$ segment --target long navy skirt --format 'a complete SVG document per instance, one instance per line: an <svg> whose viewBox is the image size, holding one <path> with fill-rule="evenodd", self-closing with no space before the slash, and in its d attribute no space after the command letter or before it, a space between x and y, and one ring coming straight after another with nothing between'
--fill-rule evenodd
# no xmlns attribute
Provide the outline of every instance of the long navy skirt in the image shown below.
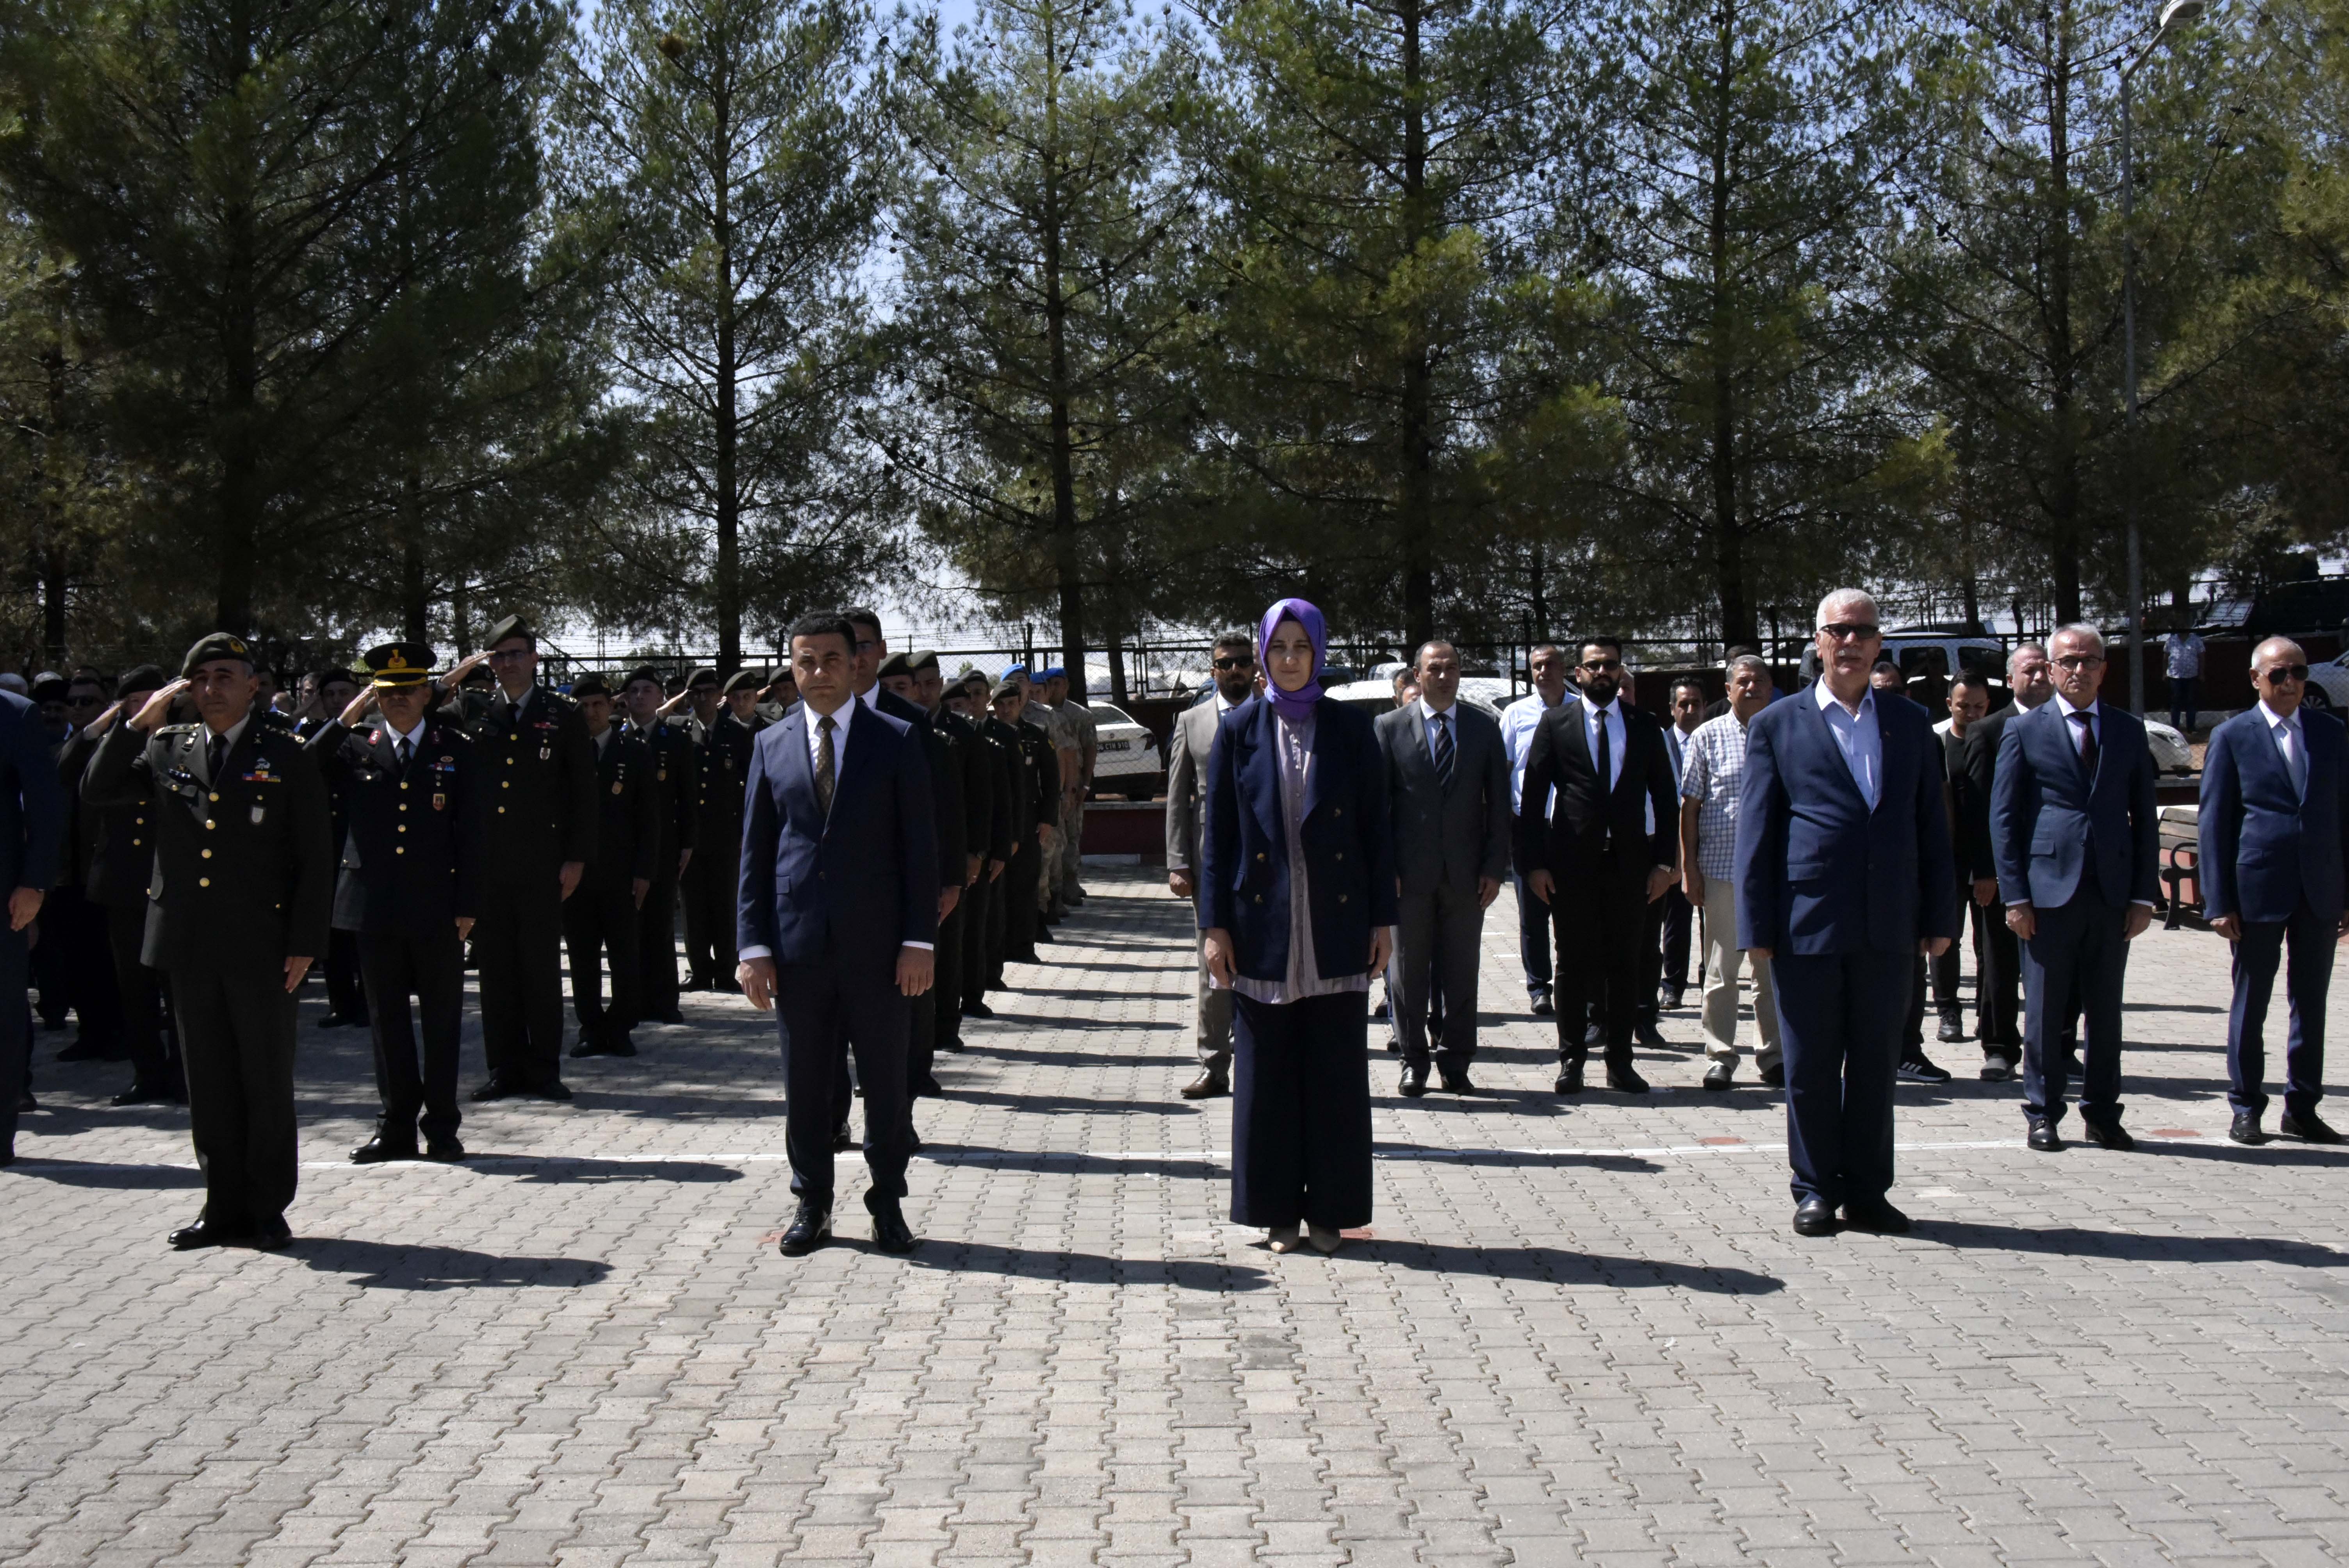
<svg viewBox="0 0 2349 1568"><path fill-rule="evenodd" d="M1371 1135L1365 992L1345 992L1273 1006L1241 995L1234 997L1233 1123L1235 1139L1232 1218L1236 1223L1268 1228L1310 1223L1337 1228L1361 1226L1371 1218Z"/></svg>

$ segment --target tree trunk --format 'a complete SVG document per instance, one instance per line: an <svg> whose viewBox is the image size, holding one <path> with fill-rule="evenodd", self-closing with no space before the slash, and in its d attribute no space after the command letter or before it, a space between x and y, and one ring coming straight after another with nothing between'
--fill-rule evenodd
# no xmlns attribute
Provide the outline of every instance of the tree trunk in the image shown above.
<svg viewBox="0 0 2349 1568"><path fill-rule="evenodd" d="M1739 502L1740 455L1737 445L1738 393L1733 349L1740 325L1732 294L1731 198L1735 177L1730 152L1730 108L1739 67L1734 0L1725 0L1717 13L1716 101L1710 160L1712 181L1709 227L1710 292L1713 304L1711 338L1713 418L1710 459L1715 587L1723 645L1755 645L1759 633L1747 585Z"/></svg>
<svg viewBox="0 0 2349 1568"><path fill-rule="evenodd" d="M460 660L472 653L471 640L472 630L470 613L471 593L469 582L460 572L451 593L452 640L455 645L457 659Z"/></svg>
<svg viewBox="0 0 2349 1568"><path fill-rule="evenodd" d="M716 667L722 681L741 667L741 593L739 537L740 503L738 492L739 379L734 266L730 204L730 88L731 39L716 54L719 62L714 101L712 181L715 196L718 335L715 374L715 429L716 559L714 593L719 638Z"/></svg>
<svg viewBox="0 0 2349 1568"><path fill-rule="evenodd" d="M2073 13L2067 0L2051 12L2053 36L2047 81L2049 133L2047 346L2050 372L2051 449L2047 507L2051 574L2056 623L2074 622L2081 616L2082 542L2079 533L2080 457L2075 428L2079 366L2071 318L2075 242L2069 202L2069 99L2075 67Z"/></svg>
<svg viewBox="0 0 2349 1568"><path fill-rule="evenodd" d="M429 642L429 593L426 562L425 525L419 496L420 483L412 468L403 479L398 510L401 544L400 604L404 637L416 642Z"/></svg>
<svg viewBox="0 0 2349 1568"><path fill-rule="evenodd" d="M1404 631L1413 648L1435 636L1432 549L1433 363L1423 312L1416 312L1404 352L1401 412L1403 481L1399 523ZM1402 233L1405 264L1415 261L1423 244L1433 237L1433 215L1427 211L1426 165L1428 151L1422 52L1423 14L1418 0L1404 0L1401 12L1403 81Z"/></svg>
<svg viewBox="0 0 2349 1568"><path fill-rule="evenodd" d="M63 672L67 659L69 561L64 510L57 498L64 478L57 472L56 458L66 418L66 361L61 343L49 345L41 355L47 387L46 417L33 472L46 518L45 546L42 552L42 604L44 649L47 666Z"/></svg>
<svg viewBox="0 0 2349 1568"><path fill-rule="evenodd" d="M1053 505L1051 533L1062 660L1067 668L1071 696L1081 703L1086 696L1083 583L1073 484L1072 398L1066 338L1067 304L1062 291L1063 227L1058 88L1064 67L1057 43L1056 13L1048 7L1044 15L1046 68L1044 197L1041 219L1048 356L1049 445Z"/></svg>
<svg viewBox="0 0 2349 1568"><path fill-rule="evenodd" d="M1129 701L1129 690L1123 640L1119 634L1110 631L1105 637L1111 676L1111 701L1123 709Z"/></svg>
<svg viewBox="0 0 2349 1568"><path fill-rule="evenodd" d="M247 634L252 631L257 565L257 508L263 499L256 428L259 418L259 336L255 219L249 192L240 192L227 202L223 215L225 263L222 292L222 408L212 423L214 455L220 466L214 527L216 556L215 628ZM240 5L232 19L234 77L241 81L253 71L253 20L249 6Z"/></svg>

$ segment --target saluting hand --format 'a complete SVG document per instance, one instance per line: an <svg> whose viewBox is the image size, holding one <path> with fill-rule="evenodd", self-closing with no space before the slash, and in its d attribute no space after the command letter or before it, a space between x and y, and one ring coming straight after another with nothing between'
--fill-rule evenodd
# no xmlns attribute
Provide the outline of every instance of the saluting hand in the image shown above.
<svg viewBox="0 0 2349 1568"><path fill-rule="evenodd" d="M378 689L371 685L361 689L337 717L337 722L346 728L353 727L378 701Z"/></svg>
<svg viewBox="0 0 2349 1568"><path fill-rule="evenodd" d="M141 733L151 733L167 720L172 705L181 695L190 688L191 681L181 678L171 682L155 691L129 721L132 728Z"/></svg>
<svg viewBox="0 0 2349 1568"><path fill-rule="evenodd" d="M436 697L456 687L470 672L484 664L490 657L489 650L484 649L471 655L458 664L435 682L435 694Z"/></svg>

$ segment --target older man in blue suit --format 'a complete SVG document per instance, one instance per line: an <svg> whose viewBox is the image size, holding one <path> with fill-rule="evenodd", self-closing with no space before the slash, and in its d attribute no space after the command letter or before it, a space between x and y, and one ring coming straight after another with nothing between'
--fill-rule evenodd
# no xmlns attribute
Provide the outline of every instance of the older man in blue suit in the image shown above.
<svg viewBox="0 0 2349 1568"><path fill-rule="evenodd" d="M6 921L0 930L0 1165L12 1164L19 1104L25 1093L31 1045L26 994L29 980L28 931L57 879L64 831L65 802L50 746L36 707L24 696L0 690L0 885L8 888Z"/></svg>
<svg viewBox="0 0 2349 1568"><path fill-rule="evenodd" d="M1955 935L1957 915L1937 739L1920 704L1879 699L1870 689L1870 673L1882 645L1876 603L1864 591L1840 589L1820 603L1816 642L1823 674L1811 690L1764 709L1749 723L1735 852L1739 945L1773 967L1786 1081L1795 1232L1805 1236L1831 1233L1838 1204L1854 1228L1904 1233L1909 1221L1885 1197L1894 1179L1893 1092L1915 954L1938 955Z"/></svg>
<svg viewBox="0 0 2349 1568"><path fill-rule="evenodd" d="M927 757L914 727L854 698L856 629L845 617L805 616L790 630L791 661L802 703L757 737L746 785L738 912L739 980L753 1006L777 1010L787 1091L786 1150L799 1207L781 1243L784 1255L802 1256L831 1233L833 1191L833 1091L845 1035L864 1094L874 1239L885 1251L905 1253L916 1243L901 1211L911 1133L905 1101L912 999L933 985L939 883Z"/></svg>
<svg viewBox="0 0 2349 1568"><path fill-rule="evenodd" d="M1990 815L1992 847L2008 924L2020 940L2025 994L2024 1107L2031 1149L2059 1151L2068 1076L2059 1037L2069 1021L2085 1013L2081 1116L2088 1139L2107 1149L2128 1150L2134 1140L2120 1124L2121 1006L2127 944L2147 929L2156 890L2158 830L2155 770L2141 719L2098 700L2106 663L2104 640L2095 627L2074 624L2058 629L2047 644L2056 687L2054 698L2008 722L2000 742Z"/></svg>
<svg viewBox="0 0 2349 1568"><path fill-rule="evenodd" d="M2344 775L2344 726L2337 717L2303 707L2309 664L2299 645L2280 636L2261 643L2251 656L2251 677L2260 703L2215 729L2207 747L2199 814L2205 914L2233 946L2233 988L2228 1042L2232 1140L2250 1145L2266 1140L2259 1124L2265 1107L2263 1026L2280 960L2289 948L2285 1109L2279 1127L2284 1135L2323 1144L2344 1140L2315 1112L2322 1093L2325 1013L2335 944L2349 930L2344 905L2344 845L2349 843L2349 784Z"/></svg>

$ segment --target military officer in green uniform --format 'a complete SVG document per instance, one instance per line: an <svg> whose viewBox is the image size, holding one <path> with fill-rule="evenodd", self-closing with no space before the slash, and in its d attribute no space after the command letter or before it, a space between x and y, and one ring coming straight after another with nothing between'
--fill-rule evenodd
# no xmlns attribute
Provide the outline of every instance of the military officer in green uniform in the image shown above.
<svg viewBox="0 0 2349 1568"><path fill-rule="evenodd" d="M686 943L694 989L740 991L735 973L738 880L746 782L755 736L766 722L756 709L766 683L763 672L745 668L720 685L715 670L697 671L688 683L696 715L688 726L693 754L693 789L699 852L688 867L680 886L686 905Z"/></svg>
<svg viewBox="0 0 2349 1568"><path fill-rule="evenodd" d="M240 1241L274 1249L292 1240L285 1214L296 1191L298 1161L293 1078L296 988L326 944L334 872L326 789L316 766L287 729L258 721L254 652L243 637L217 632L191 647L180 679L157 690L128 722L115 725L101 740L84 781L85 800L100 809L146 802L157 833L158 861L147 939L148 960L168 973L181 1037L193 1140L207 1190L202 1215L168 1238L181 1250ZM165 725L171 705L184 692L192 694L200 723Z"/></svg>
<svg viewBox="0 0 2349 1568"><path fill-rule="evenodd" d="M474 730L487 801L488 850L473 942L489 1078L471 1097L478 1102L520 1095L563 1100L573 1098L559 1073L563 1041L562 965L563 912L595 855L600 814L595 752L576 709L538 682L535 633L520 616L509 616L490 630L485 657L499 688Z"/></svg>
<svg viewBox="0 0 2349 1568"><path fill-rule="evenodd" d="M1019 781L1013 815L1014 852L1003 880L1005 907L1000 953L1002 961L1041 962L1034 945L1041 924L1039 892L1047 841L1059 818L1059 769L1050 737L1040 725L1022 722L1027 692L1024 679L1009 675L995 689L991 702L995 738L1016 751ZM995 987L1003 985L999 963L989 978Z"/></svg>
<svg viewBox="0 0 2349 1568"><path fill-rule="evenodd" d="M642 1018L681 1025L676 927L680 879L697 852L698 819L695 789L693 747L686 723L669 717L678 704L668 697L660 671L643 666L627 674L621 693L629 716L626 733L647 748L652 766L644 784L654 799L659 830L651 885L642 903L637 934ZM690 700L690 684L678 701Z"/></svg>
<svg viewBox="0 0 2349 1568"><path fill-rule="evenodd" d="M564 909L564 932L569 956L573 1005L581 1029L572 1057L636 1055L630 1031L643 1016L640 920L655 878L663 833L652 754L643 742L613 721L614 700L607 682L592 673L573 683L571 691L593 752L599 817L595 846L579 887ZM604 1000L601 971L608 967L612 992L608 1008Z"/></svg>
<svg viewBox="0 0 2349 1568"><path fill-rule="evenodd" d="M393 642L366 653L372 682L305 742L346 804L347 834L334 909L336 928L355 934L372 1036L381 1115L374 1135L351 1155L359 1163L416 1159L421 1131L425 1159L460 1161L458 1085L463 985L462 945L478 914L486 837L481 773L472 740L446 711L434 711L433 649L419 642ZM419 1064L410 996L421 1016L422 1053ZM363 731L357 727L372 707L380 721Z"/></svg>

